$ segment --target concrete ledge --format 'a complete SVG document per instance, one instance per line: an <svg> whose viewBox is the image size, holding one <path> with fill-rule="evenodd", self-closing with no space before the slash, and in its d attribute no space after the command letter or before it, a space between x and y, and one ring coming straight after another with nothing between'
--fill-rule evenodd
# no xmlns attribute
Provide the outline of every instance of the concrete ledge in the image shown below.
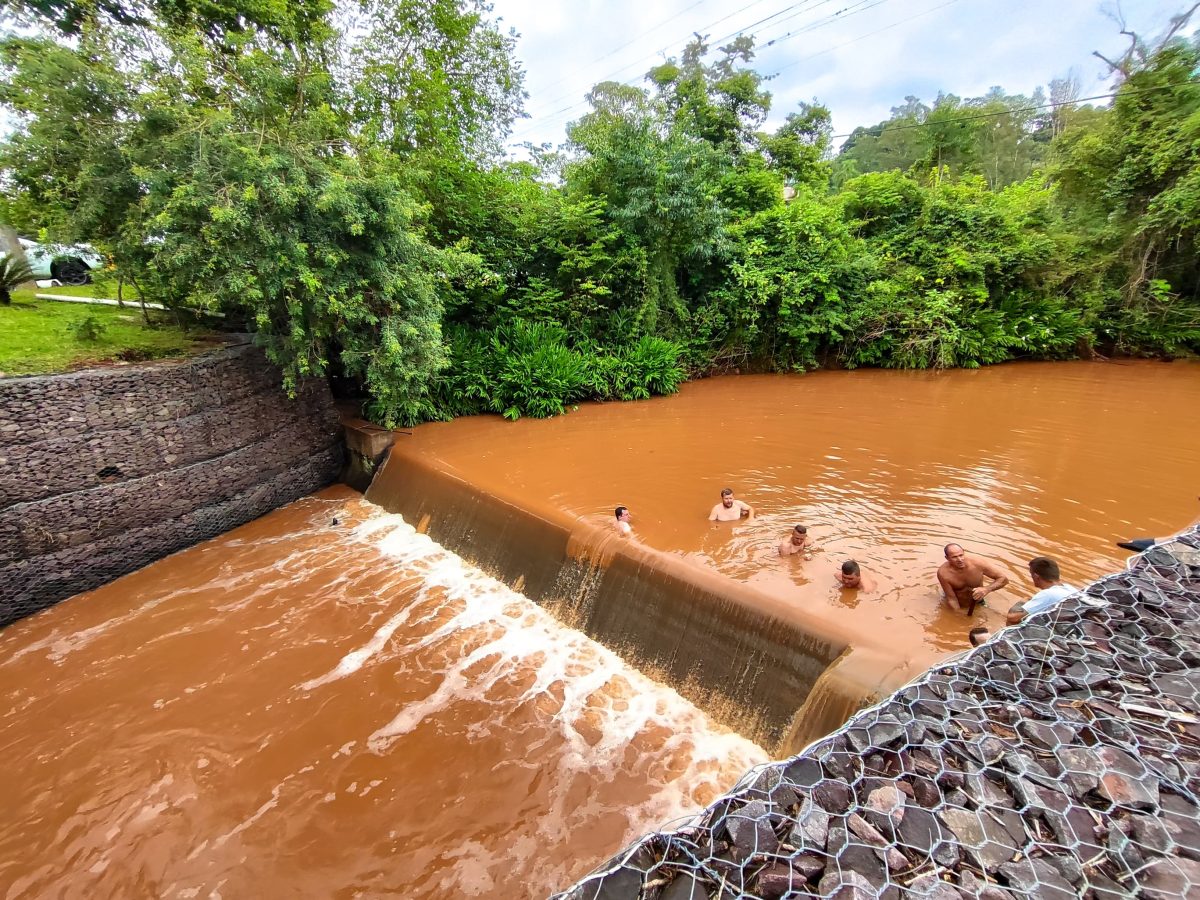
<svg viewBox="0 0 1200 900"><path fill-rule="evenodd" d="M363 419L359 414L357 404L339 404L339 415L345 438L346 454L346 465L340 480L354 488L365 493L369 487L378 468L382 464L396 437L396 433Z"/></svg>
<svg viewBox="0 0 1200 900"><path fill-rule="evenodd" d="M1200 894L1200 535L1195 529L1134 559L1127 571L1098 581L1052 610L1004 631L964 657L931 671L796 756L752 770L733 790L680 829L651 835L628 848L558 898L577 900L821 897L832 898L1072 898L1164 900Z"/></svg>

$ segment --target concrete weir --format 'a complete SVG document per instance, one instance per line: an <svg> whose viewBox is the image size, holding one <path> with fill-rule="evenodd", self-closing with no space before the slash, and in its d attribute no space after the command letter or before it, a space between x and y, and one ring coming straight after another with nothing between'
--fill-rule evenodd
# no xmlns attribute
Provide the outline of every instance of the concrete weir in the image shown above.
<svg viewBox="0 0 1200 900"><path fill-rule="evenodd" d="M797 755L750 771L735 788L681 828L644 837L556 898L567 900L715 900L719 898L960 898L1146 898L1152 900L1200 896L1200 531L1194 529L1135 558L1126 571L1097 581L1050 611L1000 633L981 647L930 671Z"/></svg>
<svg viewBox="0 0 1200 900"><path fill-rule="evenodd" d="M558 618L619 653L626 661L680 692L718 721L777 754L791 752L841 724L850 713L890 691L912 674L888 655L826 622L811 619L792 605L681 558L620 537L610 529L544 505L514 503L481 490L436 461L406 450L397 442L366 493L367 500L402 516L441 544L553 611Z"/></svg>

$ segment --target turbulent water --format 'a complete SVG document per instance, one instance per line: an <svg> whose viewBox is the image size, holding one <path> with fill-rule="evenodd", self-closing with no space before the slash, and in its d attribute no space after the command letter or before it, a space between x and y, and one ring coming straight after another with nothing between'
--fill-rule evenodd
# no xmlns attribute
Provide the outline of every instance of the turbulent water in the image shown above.
<svg viewBox="0 0 1200 900"><path fill-rule="evenodd" d="M437 458L471 484L530 508L549 507L608 524L618 503L630 507L638 541L679 554L858 631L863 637L925 662L966 646L967 620L940 605L935 576L945 542L955 541L999 563L1013 577L1013 586L992 596L977 620L1001 624L1007 607L1031 594L1025 563L1037 554L1058 557L1066 579L1078 584L1121 566L1126 553L1113 545L1119 538L1171 534L1200 515L1200 425L1200 363L1135 362L1010 364L975 371L923 372L866 371L714 378L685 385L679 395L631 404L588 404L558 419L509 423L490 416L422 426L396 440L395 453ZM726 485L759 514L753 522L709 523L706 516ZM812 559L778 557L776 546L797 523L807 525L819 549ZM857 559L876 584L876 591L842 591L835 585L834 572L847 557Z"/></svg>
<svg viewBox="0 0 1200 900"><path fill-rule="evenodd" d="M694 706L622 664L618 658L347 489L330 489L0 632L0 742L5 763L0 824L0 896L8 897L470 897L538 897L575 879L636 834L698 808L766 757L758 747L713 725Z"/></svg>

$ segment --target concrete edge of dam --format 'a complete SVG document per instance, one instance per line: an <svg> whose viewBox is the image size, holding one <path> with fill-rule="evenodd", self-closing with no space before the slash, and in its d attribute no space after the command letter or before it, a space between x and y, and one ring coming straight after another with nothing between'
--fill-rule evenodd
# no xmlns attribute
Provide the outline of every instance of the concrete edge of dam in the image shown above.
<svg viewBox="0 0 1200 900"><path fill-rule="evenodd" d="M1000 632L984 645L931 670L793 757L753 769L735 787L681 827L647 835L609 860L554 900L716 900L720 898L961 898L1144 898L1158 900L1200 895L1200 549L1200 529L1194 528L1132 559L1125 571L1097 580L1053 609Z"/></svg>

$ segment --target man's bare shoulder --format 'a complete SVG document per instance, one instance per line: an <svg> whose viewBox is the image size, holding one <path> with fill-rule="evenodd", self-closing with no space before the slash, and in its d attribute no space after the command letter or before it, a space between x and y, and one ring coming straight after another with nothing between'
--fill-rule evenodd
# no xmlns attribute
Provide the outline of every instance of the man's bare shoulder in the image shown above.
<svg viewBox="0 0 1200 900"><path fill-rule="evenodd" d="M994 561L981 557L974 560L978 565L979 570L984 574L991 578L999 577L1003 572L1002 568Z"/></svg>

